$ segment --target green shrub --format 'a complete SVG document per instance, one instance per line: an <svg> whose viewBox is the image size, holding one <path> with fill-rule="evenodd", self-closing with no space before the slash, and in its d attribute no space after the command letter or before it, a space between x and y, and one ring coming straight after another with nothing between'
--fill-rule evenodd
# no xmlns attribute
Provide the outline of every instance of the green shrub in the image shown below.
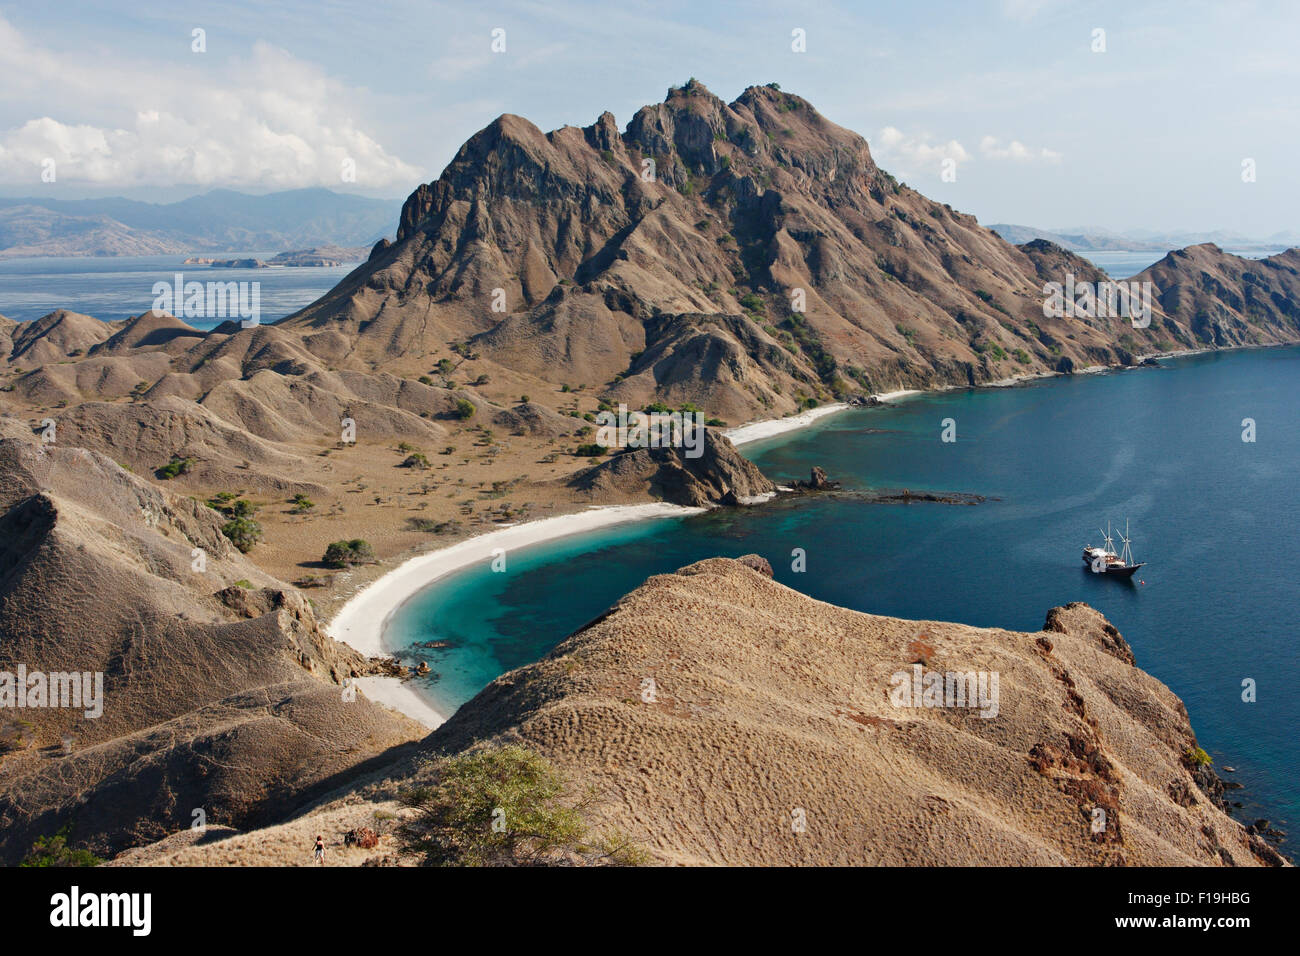
<svg viewBox="0 0 1300 956"><path fill-rule="evenodd" d="M23 867L95 867L105 862L86 849L73 849L67 846L68 827L66 825L52 837L37 837L28 854L19 865Z"/></svg>
<svg viewBox="0 0 1300 956"><path fill-rule="evenodd" d="M459 399L456 404L456 416L463 420L467 420L472 417L476 412L476 406L471 402L466 399Z"/></svg>
<svg viewBox="0 0 1300 956"><path fill-rule="evenodd" d="M248 553L252 548L262 537L262 530L259 523L247 517L235 517L222 526L221 531L241 553Z"/></svg>
<svg viewBox="0 0 1300 956"><path fill-rule="evenodd" d="M575 449L574 454L580 457L599 457L607 454L609 449L605 446L595 443L581 444Z"/></svg>
<svg viewBox="0 0 1300 956"><path fill-rule="evenodd" d="M315 503L305 495L300 493L296 495L290 500L294 507L291 509L291 513L298 514L306 513L315 507Z"/></svg>
<svg viewBox="0 0 1300 956"><path fill-rule="evenodd" d="M421 854L426 864L444 866L522 866L564 862L586 865L633 865L646 862L646 855L617 833L591 837L582 815L591 805L592 797L576 801L568 799L568 784L562 774L544 757L520 745L508 746L441 758L432 763L433 783L402 793L402 803L418 811L418 816L401 828L398 835L407 850Z"/></svg>
<svg viewBox="0 0 1300 956"><path fill-rule="evenodd" d="M168 480L187 473L196 463L196 459L190 457L182 458L173 456L172 460L166 465L156 470L156 477L163 480Z"/></svg>
<svg viewBox="0 0 1300 956"><path fill-rule="evenodd" d="M362 539L335 541L328 546L323 557L323 563L330 567L339 568L374 562L375 558L374 552L369 543Z"/></svg>
<svg viewBox="0 0 1300 956"><path fill-rule="evenodd" d="M400 467L413 468L417 468L423 470L428 469L430 465L426 455L417 452L410 455L401 463Z"/></svg>

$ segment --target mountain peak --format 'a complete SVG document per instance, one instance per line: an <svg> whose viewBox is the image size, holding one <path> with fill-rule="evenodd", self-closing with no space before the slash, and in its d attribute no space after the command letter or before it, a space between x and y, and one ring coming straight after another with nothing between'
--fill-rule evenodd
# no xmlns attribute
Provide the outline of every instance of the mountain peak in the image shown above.
<svg viewBox="0 0 1300 956"><path fill-rule="evenodd" d="M722 418L768 417L863 392L998 380L1024 374L1131 361L1135 355L1206 343L1245 343L1298 332L1279 307L1270 306L1267 331L1240 318L1240 302L1262 302L1256 294L1224 294L1225 311L1202 305L1199 319L1182 306L1204 296L1166 297L1146 332L1114 317L1044 317L1042 285L1088 267L1054 245L1012 246L968 216L904 187L875 164L865 138L823 117L805 100L772 84L748 87L728 105L694 78L636 112L621 133L609 111L585 128L565 127L545 134L524 118L505 114L471 137L436 182L421 186L407 201L395 244L381 247L344 285L285 324L356 329L354 360L379 366L460 341L515 374L599 383L607 401L696 403ZM1235 263L1224 262L1224 290L1244 282Z"/></svg>

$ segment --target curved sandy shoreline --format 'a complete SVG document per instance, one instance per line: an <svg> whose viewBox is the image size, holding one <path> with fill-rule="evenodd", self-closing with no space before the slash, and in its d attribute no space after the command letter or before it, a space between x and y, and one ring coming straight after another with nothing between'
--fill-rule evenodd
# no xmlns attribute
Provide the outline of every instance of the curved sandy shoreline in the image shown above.
<svg viewBox="0 0 1300 956"><path fill-rule="evenodd" d="M832 405L822 406L785 418L761 420L733 428L722 433L736 446L780 435L806 426L823 417L855 406L844 403L837 403ZM922 394L921 390L905 389L892 392L876 394L870 397L880 401L888 401L912 395Z"/></svg>
<svg viewBox="0 0 1300 956"><path fill-rule="evenodd" d="M344 642L368 657L389 655L381 637L387 621L407 601L432 582L461 569L492 559L495 548L509 551L630 521L695 514L703 510L664 503L594 507L580 512L531 521L478 535L453 545L408 559L352 596L325 627L330 637ZM357 684L368 698L398 711L434 729L448 718L431 706L425 696L395 677L374 676L358 679Z"/></svg>
<svg viewBox="0 0 1300 956"><path fill-rule="evenodd" d="M477 535L448 547L412 557L357 592L338 610L325 629L332 638L345 642L368 657L387 656L391 653L383 644L383 631L389 619L403 604L433 582L455 571L492 559L494 549L517 549L630 521L698 513L703 510L659 502L634 505L598 506L579 512L532 521ZM432 707L426 696L396 677L370 676L355 681L368 698L398 711L432 729L444 723L448 717ZM841 403L814 408L793 416L750 423L723 432L735 446L784 434L802 428L821 418L854 406ZM882 402L922 393L920 390L906 389L872 396Z"/></svg>

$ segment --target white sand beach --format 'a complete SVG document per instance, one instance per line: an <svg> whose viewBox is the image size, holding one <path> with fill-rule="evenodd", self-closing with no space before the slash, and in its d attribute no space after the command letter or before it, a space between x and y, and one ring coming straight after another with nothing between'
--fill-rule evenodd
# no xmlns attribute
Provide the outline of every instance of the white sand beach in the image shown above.
<svg viewBox="0 0 1300 956"><path fill-rule="evenodd" d="M443 549L413 557L359 591L338 611L326 629L332 638L345 642L366 656L387 656L390 652L383 644L382 635L387 620L399 607L433 581L475 563L492 561L495 549L512 550L629 521L694 514L704 510L662 503L597 507L580 512L515 525L479 535ZM449 716L438 713L418 691L396 678L376 675L357 681L365 696L435 729Z"/></svg>
<svg viewBox="0 0 1300 956"><path fill-rule="evenodd" d="M505 527L411 559L361 589L339 610L327 627L329 635L368 656L386 656L392 652L383 645L383 631L388 620L399 607L429 584L450 573L493 558L495 549L512 550L629 521L694 514L704 510L662 503L632 505L600 506L578 512ZM367 697L435 729L450 716L439 713L420 692L397 678L373 675L356 681ZM763 420L734 428L725 433L735 446L784 434L851 406L839 402L780 419ZM919 390L904 389L872 396L883 402L923 393ZM765 495L744 503L757 504L773 495Z"/></svg>
<svg viewBox="0 0 1300 956"><path fill-rule="evenodd" d="M828 415L853 407L845 403L837 403L816 408L784 418L761 420L733 428L723 433L736 446L772 437L804 427ZM871 397L881 401L889 401L913 395L921 394L921 390L906 389L876 394Z"/></svg>
<svg viewBox="0 0 1300 956"><path fill-rule="evenodd" d="M804 427L821 418L850 407L848 404L839 403L811 409L795 415L782 418L762 420L735 427L723 433L736 446L750 442L771 437Z"/></svg>

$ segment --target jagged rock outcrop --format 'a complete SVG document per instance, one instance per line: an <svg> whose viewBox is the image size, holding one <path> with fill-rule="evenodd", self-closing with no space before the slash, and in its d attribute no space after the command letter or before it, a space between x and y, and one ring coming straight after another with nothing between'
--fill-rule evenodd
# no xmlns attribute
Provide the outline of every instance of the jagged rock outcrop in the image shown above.
<svg viewBox="0 0 1300 956"><path fill-rule="evenodd" d="M773 493L776 488L753 463L741 456L726 437L712 429L699 429L702 439L699 457L691 457L684 447L640 448L623 451L572 479L569 484L595 501L608 501L649 493L668 502L697 507L721 504L742 504Z"/></svg>

